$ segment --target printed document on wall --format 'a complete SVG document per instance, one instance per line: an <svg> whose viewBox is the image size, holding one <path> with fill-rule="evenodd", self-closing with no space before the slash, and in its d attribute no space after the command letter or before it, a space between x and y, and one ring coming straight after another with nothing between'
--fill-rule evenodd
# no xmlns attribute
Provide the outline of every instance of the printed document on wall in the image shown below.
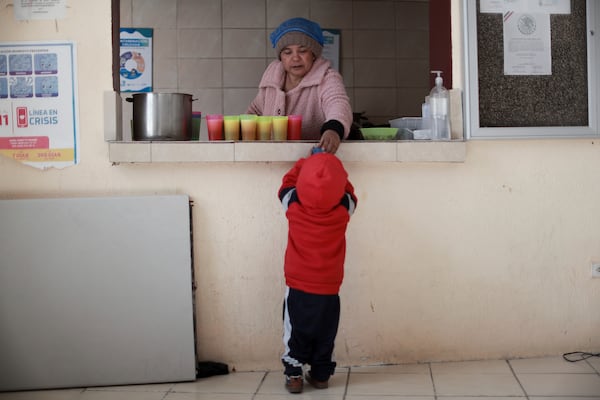
<svg viewBox="0 0 600 400"><path fill-rule="evenodd" d="M504 71L505 75L551 75L551 47L550 14L518 13L510 11L505 13L503 17L504 55Z"/></svg>
<svg viewBox="0 0 600 400"><path fill-rule="evenodd" d="M29 20L60 19L65 18L66 0L13 0L14 14L15 19L20 20Z"/></svg>
<svg viewBox="0 0 600 400"><path fill-rule="evenodd" d="M570 0L480 0L480 13L505 13L511 11L519 12L558 14L570 14L571 10Z"/></svg>
<svg viewBox="0 0 600 400"><path fill-rule="evenodd" d="M340 71L340 39L341 31L337 29L323 29L324 42L323 51L323 57L331 62L332 67L338 71Z"/></svg>
<svg viewBox="0 0 600 400"><path fill-rule="evenodd" d="M34 167L44 169L52 167L63 168L78 163L78 109L75 44L71 42L27 42L5 43L0 42L0 154Z"/></svg>

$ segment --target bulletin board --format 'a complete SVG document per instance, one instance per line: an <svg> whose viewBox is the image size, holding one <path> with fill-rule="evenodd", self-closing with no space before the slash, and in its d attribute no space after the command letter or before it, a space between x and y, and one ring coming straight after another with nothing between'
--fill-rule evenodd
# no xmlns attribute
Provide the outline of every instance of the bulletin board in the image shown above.
<svg viewBox="0 0 600 400"><path fill-rule="evenodd" d="M480 2L466 0L468 25L467 39L468 55L467 63L469 71L467 81L472 85L468 91L470 99L467 103L470 137L510 137L596 135L596 113L591 112L595 106L594 76L592 49L588 34L591 30L587 0L571 0L571 13L550 15L551 73L544 75L506 75L504 60L505 53L503 18L507 17L501 13L481 13Z"/></svg>

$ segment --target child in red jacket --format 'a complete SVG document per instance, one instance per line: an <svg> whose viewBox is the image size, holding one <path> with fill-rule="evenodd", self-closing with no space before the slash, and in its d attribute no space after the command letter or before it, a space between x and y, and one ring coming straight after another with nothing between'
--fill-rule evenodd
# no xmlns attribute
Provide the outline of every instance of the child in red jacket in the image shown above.
<svg viewBox="0 0 600 400"><path fill-rule="evenodd" d="M302 366L307 363L311 368L305 379L316 388L323 389L328 387L329 377L334 373L336 364L333 360L334 342L337 334L340 312L339 289L343 280L346 245L345 234L347 225L357 203L354 189L340 160L334 155L322 152L297 161L293 168L284 175L278 194L284 207L289 224L288 240L284 268L286 283L284 307L284 341L285 349L282 359L285 369L286 387L290 393L301 393L303 388Z"/></svg>

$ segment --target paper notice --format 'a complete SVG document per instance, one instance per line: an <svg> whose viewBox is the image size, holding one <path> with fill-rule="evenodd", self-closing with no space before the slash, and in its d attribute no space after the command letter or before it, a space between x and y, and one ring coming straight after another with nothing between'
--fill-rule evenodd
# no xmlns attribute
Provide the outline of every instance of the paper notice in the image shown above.
<svg viewBox="0 0 600 400"><path fill-rule="evenodd" d="M570 0L480 0L480 9L481 13L505 13L511 11L522 13L536 13L559 14L571 14L571 5Z"/></svg>
<svg viewBox="0 0 600 400"><path fill-rule="evenodd" d="M323 29L323 34L325 42L323 49L323 57L330 61L332 65L332 67L338 71L340 71L340 30L336 29Z"/></svg>
<svg viewBox="0 0 600 400"><path fill-rule="evenodd" d="M480 3L480 12L483 13L502 13L504 9L504 0L481 0Z"/></svg>
<svg viewBox="0 0 600 400"><path fill-rule="evenodd" d="M55 19L60 19L65 18L66 0L14 0L14 15L16 20L32 20Z"/></svg>
<svg viewBox="0 0 600 400"><path fill-rule="evenodd" d="M551 75L551 47L550 14L536 14L507 12L504 16L503 32L504 40L504 71L505 75Z"/></svg>

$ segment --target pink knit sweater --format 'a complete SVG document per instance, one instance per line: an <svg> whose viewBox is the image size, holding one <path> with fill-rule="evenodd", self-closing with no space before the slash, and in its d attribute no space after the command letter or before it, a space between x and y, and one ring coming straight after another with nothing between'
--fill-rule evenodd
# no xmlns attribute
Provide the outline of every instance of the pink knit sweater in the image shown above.
<svg viewBox="0 0 600 400"><path fill-rule="evenodd" d="M353 118L350 103L344 86L342 77L337 71L330 67L330 62L320 56L315 61L311 69L297 87L286 93L282 88L285 81L285 71L280 60L273 61L266 69L260 82L258 94L247 109L247 113L261 115L291 115L298 114L302 115L302 140L319 140L322 125L329 120L338 120L344 127L344 139L348 136Z"/></svg>

